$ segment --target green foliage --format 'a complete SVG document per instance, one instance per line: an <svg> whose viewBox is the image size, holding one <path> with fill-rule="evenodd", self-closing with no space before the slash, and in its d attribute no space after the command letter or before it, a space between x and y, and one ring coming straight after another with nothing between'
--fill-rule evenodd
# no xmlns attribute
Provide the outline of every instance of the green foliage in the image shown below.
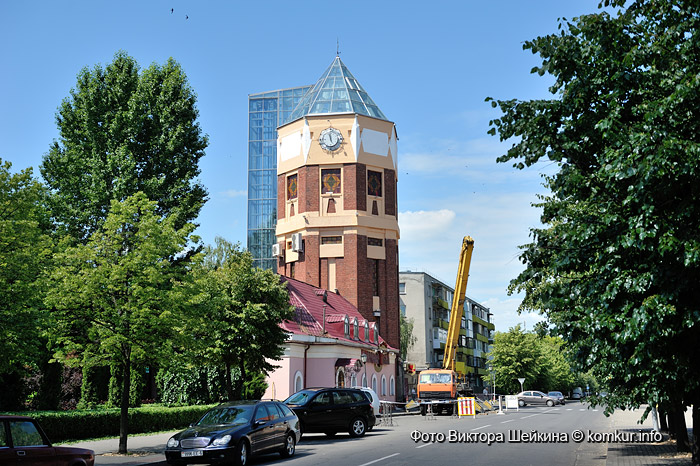
<svg viewBox="0 0 700 466"><path fill-rule="evenodd" d="M535 333L523 332L519 325L506 332L496 332L492 349L489 355L492 359L491 365L495 373L497 387L500 392L507 393L517 393L521 390L517 378L525 378L524 389L547 391L556 390L564 392L571 388L574 378L571 368L564 355L561 339L548 336L540 337Z"/></svg>
<svg viewBox="0 0 700 466"><path fill-rule="evenodd" d="M521 308L542 311L567 342L581 372L590 371L613 395L606 400L609 410L614 407L634 407L651 401L669 405L700 401L700 311L697 298L697 284L700 280L700 72L700 3L687 1L667 2L637 0L614 16L604 11L563 22L561 33L544 36L525 43L524 48L540 55L543 63L532 72L553 75L552 99L528 101L508 100L492 101L504 114L492 122L491 133L516 141L499 162L513 161L518 169L546 160L558 163L558 172L545 180L551 194L541 198L543 228L531 229L533 241L523 247L521 259L527 268L511 283L510 290L526 293Z"/></svg>
<svg viewBox="0 0 700 466"><path fill-rule="evenodd" d="M72 353L83 354L83 363L104 362L108 361L122 378L120 401L124 424L126 419L130 390L132 365L141 363L146 356L154 362L169 359L173 340L177 340L182 319L179 302L174 299L172 287L181 277L178 268L171 266L171 259L186 249L193 226L189 224L180 229L175 229L175 219L170 217L163 219L156 211L156 204L148 200L143 193L138 193L122 202L112 201L111 210L104 223L84 244L68 246L56 258L58 265L52 276L53 285L47 295L47 303L53 307L54 329L59 350L56 356L64 358ZM82 334L73 332L75 321L86 327ZM126 449L126 429L121 429Z"/></svg>
<svg viewBox="0 0 700 466"><path fill-rule="evenodd" d="M154 63L140 73L136 60L120 51L105 68L99 65L81 70L75 87L59 107L56 118L60 136L51 146L40 167L43 176L52 191L51 210L56 220L72 237L85 240L98 229L108 214L113 200L122 201L138 192L144 192L149 199L157 202L157 215L173 217L176 230L195 219L206 198L206 190L196 179L200 172L198 164L208 143L197 122L196 98L180 65L171 58L162 66Z"/></svg>
<svg viewBox="0 0 700 466"><path fill-rule="evenodd" d="M44 341L41 337L46 326L45 315L40 309L45 288L44 272L51 268L52 241L48 234L47 217L43 202L45 195L45 188L33 178L31 168L17 173L11 173L11 163L0 160L0 355L0 374L15 372L20 376L25 374L24 366L33 366L41 359Z"/></svg>
<svg viewBox="0 0 700 466"><path fill-rule="evenodd" d="M401 360L405 361L407 357L407 353L413 346L418 339L413 334L414 322L414 318L407 318L404 314L400 314L400 354Z"/></svg>
<svg viewBox="0 0 700 466"><path fill-rule="evenodd" d="M79 440L119 435L120 409L94 409L88 410L54 411L34 412L30 415L37 420L53 443L57 443L69 440ZM201 406L167 407L157 406L147 406L131 409L129 413L129 424L131 433L143 433L182 429L186 428L189 424L195 422L214 405L203 405ZM14 413L25 415L27 413Z"/></svg>
<svg viewBox="0 0 700 466"><path fill-rule="evenodd" d="M175 365L169 368L159 370L156 376L156 380L159 390L161 402L171 404L205 404L224 401L226 399L224 373L223 369L210 365L202 365L186 368L184 362L182 368Z"/></svg>
<svg viewBox="0 0 700 466"><path fill-rule="evenodd" d="M263 373L267 374L276 367L271 362L281 358L287 334L278 324L292 316L293 311L286 288L277 275L270 271L253 268L251 254L242 250L238 244L233 244L219 238L215 247L207 247L199 265L193 268L193 282L189 292L189 301L197 313L190 322L191 327L188 331L201 346L199 350L205 360L225 369L228 398L239 399L243 396L243 383L249 380L249 374ZM235 368L240 375L233 381L232 373Z"/></svg>

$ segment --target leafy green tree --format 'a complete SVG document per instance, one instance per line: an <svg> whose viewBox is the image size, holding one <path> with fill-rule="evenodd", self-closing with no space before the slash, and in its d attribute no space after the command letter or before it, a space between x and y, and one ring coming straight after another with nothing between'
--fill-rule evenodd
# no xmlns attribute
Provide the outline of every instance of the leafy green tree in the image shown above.
<svg viewBox="0 0 700 466"><path fill-rule="evenodd" d="M408 351L411 349L417 340L417 338L413 334L414 322L413 318L407 318L404 314L400 314L400 356L402 361L406 360Z"/></svg>
<svg viewBox="0 0 700 466"><path fill-rule="evenodd" d="M72 237L84 240L97 230L109 212L112 200L122 201L138 192L144 192L149 199L157 202L157 213L162 216L172 216L177 229L196 218L206 198L206 190L196 179L200 172L198 163L207 145L207 138L202 135L197 119L196 98L180 65L171 58L164 65L152 64L140 74L137 62L124 52L118 52L111 63L104 68L98 65L91 69L85 68L79 73L76 87L59 107L56 117L60 135L58 140L53 142L40 167L43 176L52 192L50 203L53 215Z"/></svg>
<svg viewBox="0 0 700 466"><path fill-rule="evenodd" d="M532 71L553 76L552 99L527 101L505 100L491 102L503 112L501 117L492 121L491 133L516 141L499 162L514 161L516 167L525 168L543 160L557 163L558 172L545 181L552 194L541 198L543 228L532 228L532 242L524 246L521 258L527 268L511 283L511 290L526 293L521 308L542 311L571 347L580 371L591 371L611 392L608 408L637 406L649 402L679 413L686 404L700 405L700 313L696 289L700 278L700 139L700 5L696 2L639 0L606 2L619 10L614 14L604 11L561 22L561 33L539 37L524 44L524 48L540 55L543 63ZM686 440L679 438L679 448L687 448ZM700 410L693 413L700 422Z"/></svg>
<svg viewBox="0 0 700 466"><path fill-rule="evenodd" d="M42 338L44 317L41 307L44 288L43 272L51 267L52 241L49 235L49 225L44 203L45 189L32 175L32 168L16 173L11 172L11 162L0 160L0 353L4 355L0 360L0 375L18 371L23 372L23 367L38 364L45 342Z"/></svg>
<svg viewBox="0 0 700 466"><path fill-rule="evenodd" d="M518 324L507 332L496 332L490 354L491 360L491 366L495 372L496 386L505 393L520 393L520 385L517 378L525 378L524 389L541 389L544 378L542 369L544 361L535 334L523 332Z"/></svg>
<svg viewBox="0 0 700 466"><path fill-rule="evenodd" d="M186 249L194 225L188 224L177 230L176 221L173 217L162 218L157 211L156 203L148 200L144 193L138 193L121 202L112 201L111 210L103 225L91 235L86 244L69 245L55 257L58 265L52 275L52 285L47 296L47 302L53 309L54 329L59 347L57 356L65 359L75 354L89 355L92 360L83 362L89 364L95 361L109 362L120 375L121 384L118 394L121 413L119 451L124 454L127 448L129 399L132 378L131 371L134 365L142 362L146 354L151 361L167 360L169 356L170 340L177 340L181 322L178 301L173 299L172 286L182 277L170 263L170 259ZM81 332L75 332L75 322L82 322Z"/></svg>
<svg viewBox="0 0 700 466"><path fill-rule="evenodd" d="M276 367L271 361L279 360L283 353L283 346L288 334L279 326L283 321L291 317L293 312L286 287L272 271L254 268L251 254L241 249L239 244L234 244L217 237L215 247L205 247L201 266L193 269L195 294L190 301L199 311L191 332L205 346L201 349L207 361L224 368L226 389L229 399L239 399L245 396L244 383L253 380L258 373L267 374ZM253 383L250 387L249 395L258 392Z"/></svg>

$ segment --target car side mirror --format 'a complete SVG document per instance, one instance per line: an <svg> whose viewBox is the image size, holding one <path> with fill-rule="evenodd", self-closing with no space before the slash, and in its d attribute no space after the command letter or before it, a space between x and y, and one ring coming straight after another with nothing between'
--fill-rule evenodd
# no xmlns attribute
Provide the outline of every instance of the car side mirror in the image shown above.
<svg viewBox="0 0 700 466"><path fill-rule="evenodd" d="M259 419L254 421L253 425L257 427L258 426L265 424L266 421L262 420Z"/></svg>

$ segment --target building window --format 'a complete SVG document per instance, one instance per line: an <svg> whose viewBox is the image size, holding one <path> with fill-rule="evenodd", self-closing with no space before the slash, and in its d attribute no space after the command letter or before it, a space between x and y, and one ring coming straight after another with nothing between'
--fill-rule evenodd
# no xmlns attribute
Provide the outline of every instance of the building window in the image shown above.
<svg viewBox="0 0 700 466"><path fill-rule="evenodd" d="M358 340L359 340L359 325L358 320L356 317L354 320L353 326L353 330L354 334L353 335L353 339Z"/></svg>
<svg viewBox="0 0 700 466"><path fill-rule="evenodd" d="M355 374L353 373L351 376L350 388L351 387L356 387L357 385L357 379Z"/></svg>
<svg viewBox="0 0 700 466"><path fill-rule="evenodd" d="M363 374L362 377L362 387L368 387L367 383L367 379L365 374Z"/></svg>
<svg viewBox="0 0 700 466"><path fill-rule="evenodd" d="M406 294L406 284L404 283L399 283L399 294Z"/></svg>
<svg viewBox="0 0 700 466"><path fill-rule="evenodd" d="M368 321L365 321L364 326L364 338L365 342L369 342L369 325Z"/></svg>
<svg viewBox="0 0 700 466"><path fill-rule="evenodd" d="M368 195L373 196L382 197L382 173L374 171L368 170L367 185L368 191Z"/></svg>
<svg viewBox="0 0 700 466"><path fill-rule="evenodd" d="M331 193L337 194L341 192L341 168L335 169L321 169L322 189L322 194Z"/></svg>
<svg viewBox="0 0 700 466"><path fill-rule="evenodd" d="M394 376L391 376L389 388L390 392L390 396L394 396L395 394L395 380Z"/></svg>
<svg viewBox="0 0 700 466"><path fill-rule="evenodd" d="M342 244L342 236L323 236L321 239L321 243L322 245L335 244Z"/></svg>
<svg viewBox="0 0 700 466"><path fill-rule="evenodd" d="M406 305L402 304L400 304L400 309L401 315L406 316Z"/></svg>
<svg viewBox="0 0 700 466"><path fill-rule="evenodd" d="M345 378L344 369L341 367L340 369L339 367L336 376L336 387L343 388L345 388Z"/></svg>
<svg viewBox="0 0 700 466"><path fill-rule="evenodd" d="M378 392L377 387L377 376L375 375L373 375L372 380L372 390L376 393Z"/></svg>
<svg viewBox="0 0 700 466"><path fill-rule="evenodd" d="M378 328L376 324L374 326L374 342L377 346L379 344L378 333Z"/></svg>
<svg viewBox="0 0 700 466"><path fill-rule="evenodd" d="M350 327L349 323L349 319L347 315L346 314L344 321L344 332L345 338L349 338Z"/></svg>
<svg viewBox="0 0 700 466"><path fill-rule="evenodd" d="M375 238L368 237L368 246L379 246L379 247L383 246L383 239Z"/></svg>
<svg viewBox="0 0 700 466"><path fill-rule="evenodd" d="M298 195L298 191L297 174L287 176L287 199L289 200L296 199Z"/></svg>
<svg viewBox="0 0 700 466"><path fill-rule="evenodd" d="M303 377L300 371L297 371L295 375L294 384L294 389L296 393L304 388L303 380Z"/></svg>
<svg viewBox="0 0 700 466"><path fill-rule="evenodd" d="M295 278L295 262L291 262L290 265L290 278Z"/></svg>
<svg viewBox="0 0 700 466"><path fill-rule="evenodd" d="M381 394L382 396L386 396L387 394L387 383L386 376L383 375L381 381Z"/></svg>

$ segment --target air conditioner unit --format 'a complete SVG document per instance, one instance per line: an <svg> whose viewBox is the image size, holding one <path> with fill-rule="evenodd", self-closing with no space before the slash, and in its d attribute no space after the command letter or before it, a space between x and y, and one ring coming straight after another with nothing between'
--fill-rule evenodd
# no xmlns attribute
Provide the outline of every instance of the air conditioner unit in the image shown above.
<svg viewBox="0 0 700 466"><path fill-rule="evenodd" d="M272 245L272 256L275 257L279 257L280 255L280 244L278 243Z"/></svg>
<svg viewBox="0 0 700 466"><path fill-rule="evenodd" d="M303 252L304 248L303 247L303 238L302 233L296 233L291 235L292 241L292 245L291 250L297 252Z"/></svg>

